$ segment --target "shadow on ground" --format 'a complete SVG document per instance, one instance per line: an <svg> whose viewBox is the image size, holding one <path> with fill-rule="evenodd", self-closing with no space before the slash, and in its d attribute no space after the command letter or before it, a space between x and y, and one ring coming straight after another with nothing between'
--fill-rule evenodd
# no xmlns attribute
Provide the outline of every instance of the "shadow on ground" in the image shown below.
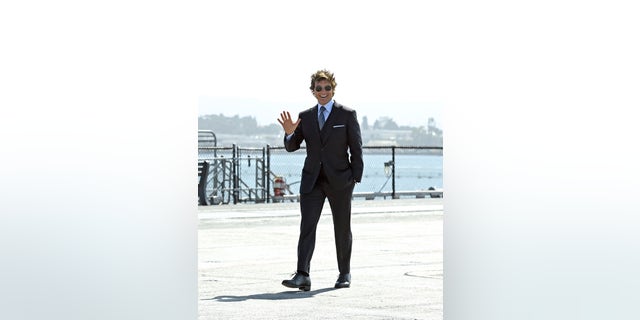
<svg viewBox="0 0 640 320"><path fill-rule="evenodd" d="M211 298L199 299L202 300L214 300L222 302L236 302L250 300L276 300L299 299L310 298L318 294L323 293L330 291L337 290L332 287L331 288L327 288L305 292L303 291L285 291L277 293L269 293L257 294L242 296L238 296L226 295L218 296Z"/></svg>

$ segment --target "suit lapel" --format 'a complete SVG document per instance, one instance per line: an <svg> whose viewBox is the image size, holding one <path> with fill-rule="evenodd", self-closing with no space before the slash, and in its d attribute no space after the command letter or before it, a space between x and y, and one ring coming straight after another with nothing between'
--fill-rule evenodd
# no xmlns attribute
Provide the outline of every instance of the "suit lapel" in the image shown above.
<svg viewBox="0 0 640 320"><path fill-rule="evenodd" d="M320 134L323 147L324 146L328 140L333 128L332 127L337 117L337 115L336 115L339 111L340 107L337 102L334 102L334 104L331 112L326 120L322 130L320 130ZM317 111L317 106L316 109Z"/></svg>
<svg viewBox="0 0 640 320"><path fill-rule="evenodd" d="M315 136L316 134L321 141L322 141L321 134L321 132L319 128L318 113L318 106L316 103L316 106L312 108L314 116L313 117L313 122L315 130L313 132ZM325 126L322 128L326 128L326 122L325 120Z"/></svg>

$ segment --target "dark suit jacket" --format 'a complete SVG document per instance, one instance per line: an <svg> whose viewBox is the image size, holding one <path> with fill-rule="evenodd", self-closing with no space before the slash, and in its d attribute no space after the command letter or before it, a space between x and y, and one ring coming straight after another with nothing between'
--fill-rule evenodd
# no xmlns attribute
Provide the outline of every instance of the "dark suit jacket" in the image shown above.
<svg viewBox="0 0 640 320"><path fill-rule="evenodd" d="M321 131L319 129L317 105L300 113L299 117L301 121L291 137L287 142L286 135L284 141L285 149L290 152L298 150L302 142L305 141L307 154L302 172L300 189L300 193L307 193L312 190L320 172L322 166L331 188L335 190L341 190L355 182L360 182L363 174L362 142L360 128L355 111L335 102L332 110Z"/></svg>

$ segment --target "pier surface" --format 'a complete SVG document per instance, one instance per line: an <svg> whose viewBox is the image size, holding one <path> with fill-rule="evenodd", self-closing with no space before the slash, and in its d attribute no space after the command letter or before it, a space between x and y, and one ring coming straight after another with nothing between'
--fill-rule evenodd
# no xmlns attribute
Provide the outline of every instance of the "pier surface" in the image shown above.
<svg viewBox="0 0 640 320"><path fill-rule="evenodd" d="M351 266L352 282L350 289L333 289L338 275L330 207L326 202L318 227L316 246L311 266L311 291L304 292L282 286L280 281L290 278L296 267L296 250L299 227L299 203L250 204L202 206L198 209L199 221L198 244L199 319L443 319L443 201L440 197L423 199L353 200L352 216L353 250Z"/></svg>

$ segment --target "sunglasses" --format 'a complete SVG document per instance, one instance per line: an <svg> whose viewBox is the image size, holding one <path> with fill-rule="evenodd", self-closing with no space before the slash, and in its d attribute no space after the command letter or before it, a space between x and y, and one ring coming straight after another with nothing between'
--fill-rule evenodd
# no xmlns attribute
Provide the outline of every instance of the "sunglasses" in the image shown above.
<svg viewBox="0 0 640 320"><path fill-rule="evenodd" d="M326 91L330 91L332 90L332 86L328 85L324 87L324 89ZM316 86L315 89L316 92L321 92L323 88L323 87L319 86Z"/></svg>

